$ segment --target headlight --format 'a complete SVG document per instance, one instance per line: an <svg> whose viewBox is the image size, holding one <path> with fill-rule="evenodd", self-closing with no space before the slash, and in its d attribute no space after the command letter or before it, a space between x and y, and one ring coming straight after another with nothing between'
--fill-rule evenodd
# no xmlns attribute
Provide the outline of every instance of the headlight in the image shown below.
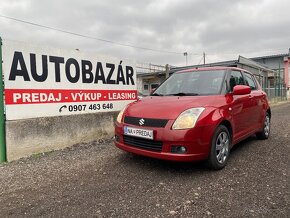
<svg viewBox="0 0 290 218"><path fill-rule="evenodd" d="M176 129L187 129L192 128L195 126L196 122L198 119L201 113L203 112L205 108L199 107L201 108L192 108L185 111L181 113L175 121L172 127L172 129L178 130Z"/></svg>
<svg viewBox="0 0 290 218"><path fill-rule="evenodd" d="M125 110L126 108L126 107L122 109L119 113L117 117L117 120L115 120L119 123L123 122L122 121L122 118Z"/></svg>

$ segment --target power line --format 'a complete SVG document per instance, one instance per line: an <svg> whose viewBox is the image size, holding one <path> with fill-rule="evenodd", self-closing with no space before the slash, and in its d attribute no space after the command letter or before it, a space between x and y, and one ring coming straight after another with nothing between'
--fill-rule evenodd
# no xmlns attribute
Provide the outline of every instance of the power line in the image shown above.
<svg viewBox="0 0 290 218"><path fill-rule="evenodd" d="M150 51L164 53L179 55L184 55L184 52L179 52L163 50L150 48L146 47L138 46L127 43L122 43L106 39L90 36L74 32L61 29L44 25L24 20L3 15L0 14L0 17L18 22L27 24L39 27L56 31L63 33L72 35L84 38L91 39L103 42L120 46L133 48L137 49ZM240 54L239 52L225 51L221 52L211 52L207 53L207 57L209 55L236 55ZM276 48L278 49L272 49L266 51L268 52L281 51L285 49L283 48ZM201 54L187 52L188 55L193 55L198 56ZM250 51L243 51L245 52L240 52L243 53L253 53Z"/></svg>
<svg viewBox="0 0 290 218"><path fill-rule="evenodd" d="M3 15L0 14L0 17L11 20L39 27L56 31L80 37L96 40L103 42L117 45L121 46L134 48L137 49L146 50L156 52L174 54L178 55L182 55L185 53L183 52L178 52L162 50L150 48L145 47L137 46L127 43L122 43L109 40L101 38L95 37L90 36L69 31L60 29L58 28L48 26L32 22L19 19ZM193 55L198 55L196 54L190 54Z"/></svg>

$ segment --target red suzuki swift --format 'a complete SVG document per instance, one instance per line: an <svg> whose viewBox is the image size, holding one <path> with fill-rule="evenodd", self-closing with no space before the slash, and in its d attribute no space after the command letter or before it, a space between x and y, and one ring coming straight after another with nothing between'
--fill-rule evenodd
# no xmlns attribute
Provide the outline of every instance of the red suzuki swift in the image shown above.
<svg viewBox="0 0 290 218"><path fill-rule="evenodd" d="M209 166L214 169L222 169L227 163L232 146L255 133L258 139L268 139L270 132L270 125L271 113L266 94L261 88L258 82L251 73L242 69L230 67L216 67L214 68L208 68L192 69L176 72L163 83L149 96L143 98L131 103L119 113L115 127L115 142L116 146L128 152L155 158L176 161L190 161L207 159Z"/></svg>

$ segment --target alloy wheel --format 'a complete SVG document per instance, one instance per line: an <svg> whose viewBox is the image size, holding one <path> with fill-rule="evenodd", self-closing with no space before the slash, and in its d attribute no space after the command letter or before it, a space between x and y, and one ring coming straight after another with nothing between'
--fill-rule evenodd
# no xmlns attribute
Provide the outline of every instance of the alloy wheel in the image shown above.
<svg viewBox="0 0 290 218"><path fill-rule="evenodd" d="M229 150L229 137L227 133L225 132L221 132L218 136L216 140L216 155L217 161L221 164L223 164L226 160L228 156Z"/></svg>
<svg viewBox="0 0 290 218"><path fill-rule="evenodd" d="M270 119L268 115L266 115L264 122L264 132L266 137L268 137L270 132Z"/></svg>

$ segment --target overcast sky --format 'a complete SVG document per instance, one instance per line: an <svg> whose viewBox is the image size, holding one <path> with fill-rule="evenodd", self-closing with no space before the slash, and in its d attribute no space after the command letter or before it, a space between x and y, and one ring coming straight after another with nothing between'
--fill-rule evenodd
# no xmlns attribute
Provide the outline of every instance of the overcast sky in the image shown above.
<svg viewBox="0 0 290 218"><path fill-rule="evenodd" d="M72 35L19 22L0 17L0 34L1 38L47 45L54 47L72 48L99 53L125 59L132 59L138 62L151 63L163 65L167 63L176 66L183 66L187 63L183 52L188 52L188 65L201 63L203 51L206 55L206 62L211 62L235 59L240 55L247 57L252 57L283 53L288 53L290 46L290 0L159 0L85 0L80 1L68 0L0 0L0 14L10 17L42 25L92 37L111 41L122 44L127 44L162 51L157 52L118 45Z"/></svg>

